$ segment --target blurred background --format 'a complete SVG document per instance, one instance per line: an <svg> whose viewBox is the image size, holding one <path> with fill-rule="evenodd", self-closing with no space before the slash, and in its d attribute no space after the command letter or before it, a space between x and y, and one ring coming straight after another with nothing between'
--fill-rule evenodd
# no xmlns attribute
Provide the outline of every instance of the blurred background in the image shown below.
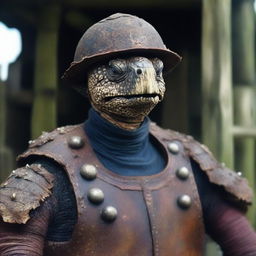
<svg viewBox="0 0 256 256"><path fill-rule="evenodd" d="M129 13L143 18L152 24L160 34L168 48L180 54L183 58L182 63L166 77L167 91L164 101L151 113L151 119L164 127L190 134L208 146L219 160L249 179L250 184L255 191L256 147L255 143L256 129L255 26L255 17L256 4L254 0L133 0L126 1L110 0L96 0L92 1L78 0L1 0L0 7L0 180L5 178L15 165L15 156L27 148L29 140L37 137L44 131L49 131L58 126L83 122L86 118L89 105L87 100L71 89L62 85L61 76L72 60L77 43L86 29L97 21L117 12ZM256 209L254 203L248 215L252 225L256 224ZM208 255L218 255L218 252L209 250Z"/></svg>

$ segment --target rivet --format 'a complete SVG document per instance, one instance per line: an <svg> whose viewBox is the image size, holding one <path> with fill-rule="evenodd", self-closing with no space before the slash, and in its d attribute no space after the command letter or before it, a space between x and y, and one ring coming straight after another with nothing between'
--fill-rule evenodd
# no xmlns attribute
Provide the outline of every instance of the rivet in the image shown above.
<svg viewBox="0 0 256 256"><path fill-rule="evenodd" d="M102 210L101 215L102 219L107 222L113 222L117 217L117 215L118 213L116 208L112 206L108 206L106 207Z"/></svg>
<svg viewBox="0 0 256 256"><path fill-rule="evenodd" d="M172 142L168 144L168 149L171 153L175 154L179 153L179 145L177 143L173 142Z"/></svg>
<svg viewBox="0 0 256 256"><path fill-rule="evenodd" d="M68 144L70 148L74 149L78 149L82 147L83 147L84 143L83 137L82 139L80 136L73 136L68 139Z"/></svg>
<svg viewBox="0 0 256 256"><path fill-rule="evenodd" d="M185 167L182 167L178 169L177 168L176 175L177 177L182 180L186 180L189 176L190 173L187 167L183 166Z"/></svg>
<svg viewBox="0 0 256 256"><path fill-rule="evenodd" d="M16 193L13 193L11 196L11 200L14 201L16 198Z"/></svg>
<svg viewBox="0 0 256 256"><path fill-rule="evenodd" d="M180 196L179 196L177 200L177 202L180 208L184 209L188 209L191 205L192 203L191 197L185 194Z"/></svg>
<svg viewBox="0 0 256 256"><path fill-rule="evenodd" d="M95 165L85 164L81 167L80 172L81 176L84 178L88 180L92 180L96 178L97 174L97 170L95 166L93 166Z"/></svg>
<svg viewBox="0 0 256 256"><path fill-rule="evenodd" d="M41 137L45 137L48 133L49 132L42 131Z"/></svg>
<svg viewBox="0 0 256 256"><path fill-rule="evenodd" d="M223 161L221 164L222 167L226 167L226 165Z"/></svg>
<svg viewBox="0 0 256 256"><path fill-rule="evenodd" d="M103 202L104 200L104 194L102 190L98 188L92 188L88 191L88 195L87 196L89 201L95 204L99 204Z"/></svg>
<svg viewBox="0 0 256 256"><path fill-rule="evenodd" d="M57 127L57 131L61 134L64 134L65 132L65 127L60 127L58 129Z"/></svg>

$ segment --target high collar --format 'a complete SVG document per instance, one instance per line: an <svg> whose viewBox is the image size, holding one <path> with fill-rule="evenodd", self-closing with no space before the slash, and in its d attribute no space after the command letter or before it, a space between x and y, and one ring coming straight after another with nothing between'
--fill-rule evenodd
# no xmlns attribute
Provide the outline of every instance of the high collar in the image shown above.
<svg viewBox="0 0 256 256"><path fill-rule="evenodd" d="M122 129L112 124L97 113L94 109L90 109L88 119L85 123L84 128L93 149L98 158L106 168L116 173L127 176L133 176L150 175L159 172L164 168L165 162L163 158L160 154L157 149L152 143L150 139L149 127L150 121L148 117L147 117L138 129L130 131Z"/></svg>
<svg viewBox="0 0 256 256"><path fill-rule="evenodd" d="M111 123L102 117L92 108L91 108L89 112L89 117L85 125L86 131L91 138L93 136L94 145L97 141L98 146L103 147L105 151L107 148L108 150L120 152L121 154L125 153L129 153L134 154L142 149L148 141L149 133L149 119L147 116L144 121L138 129L132 131L123 129L116 126ZM96 148L101 151L99 147Z"/></svg>

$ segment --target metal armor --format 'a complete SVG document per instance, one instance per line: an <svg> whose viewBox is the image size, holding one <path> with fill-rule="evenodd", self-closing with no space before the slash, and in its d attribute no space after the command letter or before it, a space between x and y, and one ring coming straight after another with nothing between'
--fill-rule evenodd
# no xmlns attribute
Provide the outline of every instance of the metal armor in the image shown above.
<svg viewBox="0 0 256 256"><path fill-rule="evenodd" d="M73 186L76 197L78 214L78 220L71 241L64 243L54 243L49 241L45 248L45 255L93 255L98 256L106 254L106 248L113 256L128 255L141 255L168 256L172 251L176 255L202 255L204 231L200 201L190 164L190 157L195 159L207 174L211 182L223 186L233 200L236 200L243 204L249 203L251 195L245 180L226 168L220 166L205 147L196 142L190 137L175 132L164 130L153 124L151 124L151 134L165 157L167 163L166 167L160 174L144 177L126 177L115 174L105 168L97 159L81 126L72 126L56 129L53 133L43 135L37 140L31 142L29 150L19 157L20 165L30 157L37 155L51 158L61 165L67 173Z"/></svg>
<svg viewBox="0 0 256 256"><path fill-rule="evenodd" d="M46 246L45 255L95 255L106 255L106 247L112 256L129 255L137 255L146 256L150 255L161 256L166 256L173 252L177 255L200 255L202 251L204 231L202 219L202 213L198 194L192 173L189 159L186 155L182 143L172 139L164 140L152 131L155 140L167 161L167 166L161 173L146 177L126 177L117 175L105 169L97 159L81 126L74 126L60 129L31 143L28 151L20 157L20 162L34 155L50 157L63 166L67 173L73 186L77 201L78 219L71 241L65 244L50 243Z"/></svg>

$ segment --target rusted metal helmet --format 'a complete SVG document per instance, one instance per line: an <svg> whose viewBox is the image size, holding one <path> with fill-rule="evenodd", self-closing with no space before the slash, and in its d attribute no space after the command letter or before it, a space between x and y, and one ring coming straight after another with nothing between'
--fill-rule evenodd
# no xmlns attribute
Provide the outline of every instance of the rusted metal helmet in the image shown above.
<svg viewBox="0 0 256 256"><path fill-rule="evenodd" d="M100 21L92 26L84 33L77 46L75 53L74 60L64 74L62 78L70 85L76 87L84 87L86 82L86 74L89 68L94 65L115 57L134 55L133 54L160 58L164 64L164 73L168 72L180 62L181 58L178 54L166 48L160 36L153 26L139 17L127 14L116 13Z"/></svg>

